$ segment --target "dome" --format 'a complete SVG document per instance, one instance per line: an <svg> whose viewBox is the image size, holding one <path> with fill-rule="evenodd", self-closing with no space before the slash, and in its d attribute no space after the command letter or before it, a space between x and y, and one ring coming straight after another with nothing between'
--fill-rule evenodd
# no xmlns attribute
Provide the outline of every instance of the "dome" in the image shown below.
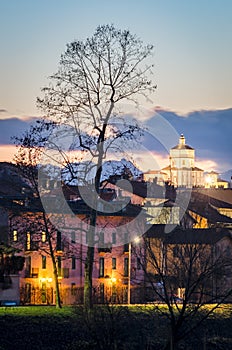
<svg viewBox="0 0 232 350"><path fill-rule="evenodd" d="M171 148L173 149L177 149L181 150L184 149L193 150L193 148L186 144L185 143L185 138L183 134L181 134L179 140L179 144Z"/></svg>

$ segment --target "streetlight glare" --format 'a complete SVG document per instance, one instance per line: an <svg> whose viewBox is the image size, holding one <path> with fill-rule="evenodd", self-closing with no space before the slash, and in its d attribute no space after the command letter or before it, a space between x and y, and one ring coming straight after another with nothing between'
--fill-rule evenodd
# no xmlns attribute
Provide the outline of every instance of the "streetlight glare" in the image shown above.
<svg viewBox="0 0 232 350"><path fill-rule="evenodd" d="M140 241L140 236L139 238L138 236L134 238L134 243L139 243Z"/></svg>

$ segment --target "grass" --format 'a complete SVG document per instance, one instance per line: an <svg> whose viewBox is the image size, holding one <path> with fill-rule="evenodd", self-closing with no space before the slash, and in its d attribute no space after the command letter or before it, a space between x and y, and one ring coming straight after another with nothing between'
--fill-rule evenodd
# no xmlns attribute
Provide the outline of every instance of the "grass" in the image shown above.
<svg viewBox="0 0 232 350"><path fill-rule="evenodd" d="M144 350L162 349L168 336L168 326L166 318L160 318L157 312L157 308L161 308L165 311L165 306L144 305L128 306L114 306L109 308L97 306L91 316L87 315L82 307L64 307L60 310L52 306L30 306L8 307L0 307L0 350L10 350L14 349L31 350L37 350L41 349L46 350L76 350L80 349L85 350L103 350L107 349L124 350ZM215 313L198 329L196 334L188 339L184 348L187 349L203 348L203 342L205 341L207 345L207 349L232 349L232 339L231 335L232 319L232 305L223 305L213 312ZM206 309L212 306L205 306Z"/></svg>
<svg viewBox="0 0 232 350"><path fill-rule="evenodd" d="M12 316L28 317L33 316L47 316L52 317L50 316L59 317L63 317L74 316L73 308L71 307L64 307L61 309L59 309L53 306L23 306L11 307L5 306L7 307L0 307L0 317L5 315Z"/></svg>

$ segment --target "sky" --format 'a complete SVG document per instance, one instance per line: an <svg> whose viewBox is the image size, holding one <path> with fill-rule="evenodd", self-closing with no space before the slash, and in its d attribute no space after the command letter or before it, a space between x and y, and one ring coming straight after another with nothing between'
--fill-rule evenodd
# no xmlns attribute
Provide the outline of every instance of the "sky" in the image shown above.
<svg viewBox="0 0 232 350"><path fill-rule="evenodd" d="M120 28L125 28L138 35L146 43L154 44L154 54L152 58L154 65L154 79L157 84L157 90L152 99L151 106L144 106L153 109L159 105L162 110L174 112L182 118L194 111L211 110L229 110L232 106L231 90L232 72L231 66L232 58L232 0L198 0L194 1L174 0L145 0L138 2L130 0L119 0L115 1L103 0L90 0L86 1L72 0L19 0L0 1L0 41L1 45L0 66L0 121L9 120L12 134L20 130L19 119L27 120L42 113L36 109L36 97L40 95L40 89L48 83L47 77L56 71L61 53L65 51L66 44L75 39L84 39L92 34L98 25L111 23ZM1 160L10 160L14 151L12 146L8 146L10 141L6 141L1 122L0 125ZM194 136L189 131L189 139ZM207 149L207 137L204 145ZM218 162L216 166L220 168Z"/></svg>

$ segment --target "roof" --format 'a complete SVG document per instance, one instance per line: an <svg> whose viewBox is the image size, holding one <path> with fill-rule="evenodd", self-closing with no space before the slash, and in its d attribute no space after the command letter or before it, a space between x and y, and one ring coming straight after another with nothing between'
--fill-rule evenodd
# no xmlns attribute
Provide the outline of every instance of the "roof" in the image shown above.
<svg viewBox="0 0 232 350"><path fill-rule="evenodd" d="M187 149L190 150L194 150L193 148L188 145L185 144L185 138L183 134L181 134L179 140L179 144L171 148L172 150L176 149L181 150Z"/></svg>
<svg viewBox="0 0 232 350"><path fill-rule="evenodd" d="M164 172L161 171L163 170L149 170L143 173L144 174L155 174L159 175L164 174L166 175L166 173Z"/></svg>
<svg viewBox="0 0 232 350"><path fill-rule="evenodd" d="M210 203L213 206L217 208L223 208L232 209L232 189L201 189L199 190L193 190L191 195L192 201L198 201Z"/></svg>
<svg viewBox="0 0 232 350"><path fill-rule="evenodd" d="M154 225L147 231L146 236L150 238L159 238L163 239L164 243L169 244L214 244L222 239L222 238L227 237L232 238L232 231L228 229L224 228L220 228L214 229L216 228L200 229L183 229L179 227L174 228L170 233L165 233L165 225Z"/></svg>
<svg viewBox="0 0 232 350"><path fill-rule="evenodd" d="M43 204L39 198L31 198L25 206L25 201L14 200L7 198L0 198L0 206L4 208L17 214L22 213L43 213L41 212L64 214L69 214L73 213L77 215L89 215L92 209L82 200L65 201L64 197L60 197L51 196L43 198ZM125 205L125 202L121 201L116 201L112 202L107 202L106 205L112 205L112 211L110 211L110 207L107 207L107 211L102 210L98 209L98 216L103 216L107 217L111 216L122 217L137 217L141 213L142 216L147 217L148 215L142 207L129 203Z"/></svg>
<svg viewBox="0 0 232 350"><path fill-rule="evenodd" d="M23 175L20 170L20 167L14 164L5 162L0 162L0 196L11 196L24 197L23 193L27 192L28 195L32 195L32 191L27 183L23 177Z"/></svg>
<svg viewBox="0 0 232 350"><path fill-rule="evenodd" d="M195 150L193 148L188 145L184 144L179 144L175 146L170 149L176 149L181 150L186 149L191 150Z"/></svg>
<svg viewBox="0 0 232 350"><path fill-rule="evenodd" d="M210 223L214 224L219 223L232 223L232 218L229 217L225 215L220 214L216 208L220 208L222 203L221 202L209 197L208 196L196 191L196 192L193 191L191 195L190 201L187 209L207 219ZM228 205L224 207L228 208Z"/></svg>
<svg viewBox="0 0 232 350"><path fill-rule="evenodd" d="M204 170L198 167L193 167L192 170L196 171L200 171L204 172Z"/></svg>
<svg viewBox="0 0 232 350"><path fill-rule="evenodd" d="M164 170L170 170L171 168L171 166L169 165L161 169ZM174 169L173 167L172 169Z"/></svg>
<svg viewBox="0 0 232 350"><path fill-rule="evenodd" d="M129 185L131 185L131 191L132 189L131 195L136 195L142 198L148 198L146 197L152 198L150 197L157 198L164 198L164 187L160 186L153 182L130 181L128 180L125 182L121 182L117 183L111 182L120 189L130 192L128 184L128 181L129 181Z"/></svg>

